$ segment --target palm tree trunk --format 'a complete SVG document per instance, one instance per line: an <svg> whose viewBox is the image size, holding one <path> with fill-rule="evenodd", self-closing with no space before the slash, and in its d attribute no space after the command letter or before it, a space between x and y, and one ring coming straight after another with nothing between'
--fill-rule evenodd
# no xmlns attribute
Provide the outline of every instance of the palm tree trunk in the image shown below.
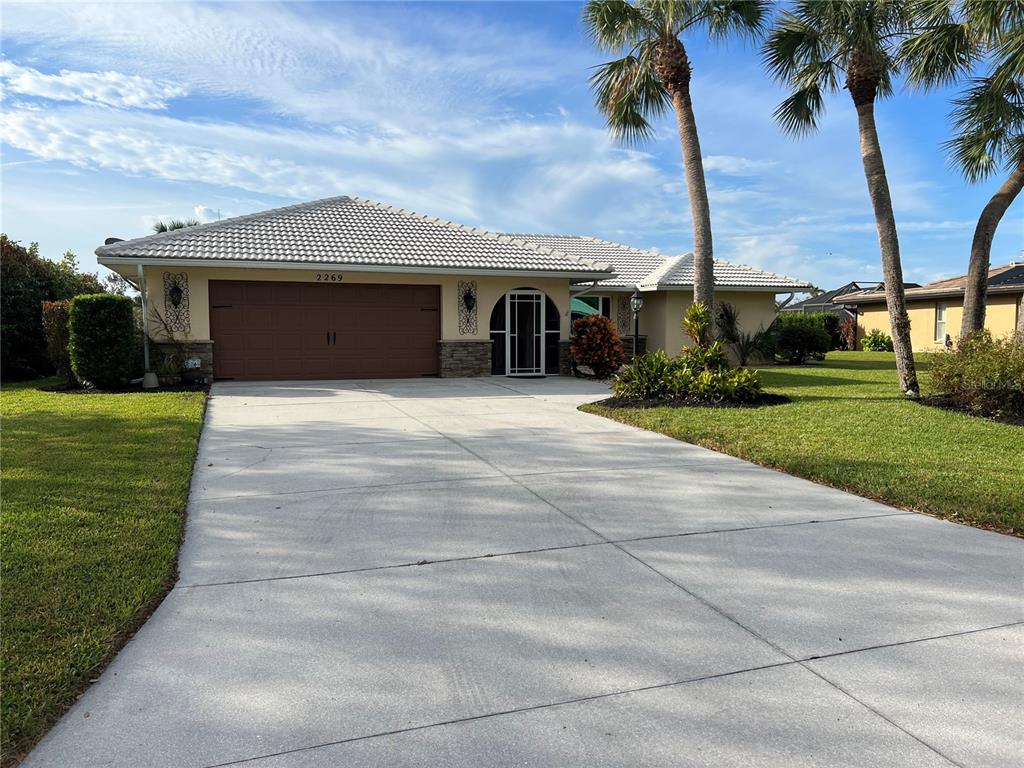
<svg viewBox="0 0 1024 768"><path fill-rule="evenodd" d="M672 100L678 124L685 175L690 205L694 242L694 302L703 304L711 309L714 305L713 247L710 211L698 132L687 82L685 88L673 89Z"/></svg>
<svg viewBox="0 0 1024 768"><path fill-rule="evenodd" d="M961 337L965 337L969 334L984 328L987 300L987 283L993 237L1003 215L1024 187L1024 158L1020 158L1016 167L983 209L976 226L972 243L969 265L965 288Z"/></svg>
<svg viewBox="0 0 1024 768"><path fill-rule="evenodd" d="M857 109L862 160L875 217L880 247L887 309L889 313L900 388L903 393L912 398L918 398L920 393L912 351L909 316L907 310L899 248L898 236L886 174L874 116L874 88L870 88L870 99L860 89L850 88Z"/></svg>

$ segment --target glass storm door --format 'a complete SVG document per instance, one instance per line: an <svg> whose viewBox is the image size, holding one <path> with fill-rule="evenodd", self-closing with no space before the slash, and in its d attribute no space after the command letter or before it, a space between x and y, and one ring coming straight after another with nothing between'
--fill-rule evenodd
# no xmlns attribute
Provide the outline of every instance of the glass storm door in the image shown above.
<svg viewBox="0 0 1024 768"><path fill-rule="evenodd" d="M544 296L540 291L526 290L510 291L507 297L507 347L508 375L544 375Z"/></svg>

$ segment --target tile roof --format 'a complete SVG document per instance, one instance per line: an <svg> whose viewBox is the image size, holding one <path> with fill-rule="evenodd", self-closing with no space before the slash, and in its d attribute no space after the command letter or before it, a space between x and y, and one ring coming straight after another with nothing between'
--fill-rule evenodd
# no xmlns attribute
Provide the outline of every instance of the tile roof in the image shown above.
<svg viewBox="0 0 1024 768"><path fill-rule="evenodd" d="M988 274L988 291L994 293L1014 293L1024 291L1024 263L1012 262L1008 264L991 268ZM956 277L929 283L923 286L908 287L905 292L907 299L949 296L955 297L963 294L966 275ZM869 290L844 296L842 302L853 304L883 301L885 297L884 292L876 290Z"/></svg>
<svg viewBox="0 0 1024 768"><path fill-rule="evenodd" d="M521 234L513 234L512 237L520 238L541 245L584 259L595 259L613 264L617 277L601 281L601 285L610 286L633 287L665 263L666 257L654 251L639 249L621 244L586 236Z"/></svg>
<svg viewBox="0 0 1024 768"><path fill-rule="evenodd" d="M408 270L412 269L565 274L591 280L612 272L600 285L623 288L689 287L693 280L693 255L669 256L600 239L581 236L505 234L465 226L356 197L340 196L289 206L101 246L95 250L101 262L112 259L211 260L249 265L270 262L340 266L363 266ZM730 262L715 259L714 272L716 286L798 290L810 287L806 282Z"/></svg>
<svg viewBox="0 0 1024 768"><path fill-rule="evenodd" d="M278 262L338 265L364 265L377 267L559 273L589 277L613 271L610 266L513 237L426 216L360 198L341 196L309 202L100 246L95 252L101 261L109 258L232 261L241 263Z"/></svg>
<svg viewBox="0 0 1024 768"><path fill-rule="evenodd" d="M600 281L600 285L611 287L632 287L639 284L641 288L670 287L688 287L693 285L693 254L678 256L666 256L650 250L643 250L604 240L583 236L516 234L514 236L587 259L597 259L610 262L615 267L616 277ZM777 288L781 290L798 290L810 288L810 284L805 281L722 260L716 259L714 263L715 286L749 288Z"/></svg>

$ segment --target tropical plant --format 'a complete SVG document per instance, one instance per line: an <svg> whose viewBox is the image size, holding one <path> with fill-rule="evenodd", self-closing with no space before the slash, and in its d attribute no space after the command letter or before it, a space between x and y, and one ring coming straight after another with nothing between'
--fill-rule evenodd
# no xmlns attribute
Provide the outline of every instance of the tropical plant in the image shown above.
<svg viewBox="0 0 1024 768"><path fill-rule="evenodd" d="M879 329L873 329L862 339L862 346L865 351L880 352L892 352L894 348L893 339Z"/></svg>
<svg viewBox="0 0 1024 768"><path fill-rule="evenodd" d="M739 321L739 311L735 306L727 301L717 304L715 313L716 321L715 325L719 338L730 346L740 366L746 366L755 356L770 357L773 350L773 346L770 335L762 325L753 333L743 331Z"/></svg>
<svg viewBox="0 0 1024 768"><path fill-rule="evenodd" d="M932 388L951 404L978 415L1024 418L1024 341L1018 338L996 339L986 329L958 340L955 350L937 353L931 357L930 376Z"/></svg>
<svg viewBox="0 0 1024 768"><path fill-rule="evenodd" d="M575 364L590 367L596 378L602 380L606 378L622 366L626 359L624 347L613 324L610 319L601 315L592 315L577 319L573 325L573 335L570 347Z"/></svg>
<svg viewBox="0 0 1024 768"><path fill-rule="evenodd" d="M698 402L750 402L761 392L761 381L757 372L746 369L732 369L722 354L712 361L708 351L722 347L716 342L702 348L692 348L677 357L671 358L661 350L638 356L629 365L622 368L612 380L612 391L617 398L630 401L675 401L686 400Z"/></svg>
<svg viewBox="0 0 1024 768"><path fill-rule="evenodd" d="M815 130L825 107L825 95L839 90L843 76L857 113L862 161L877 228L884 279L886 302L892 326L900 390L909 397L919 398L919 388L913 356L896 224L874 113L875 101L891 95L893 79L899 72L898 46L912 33L914 13L909 2L875 0L864 2L819 2L815 0L797 0L790 11L783 11L763 48L765 63L772 75L792 91L774 113L784 131L799 135Z"/></svg>
<svg viewBox="0 0 1024 768"><path fill-rule="evenodd" d="M698 132L690 94L691 63L681 37L685 34L702 33L718 41L732 34L756 35L761 32L768 6L766 0L590 0L583 11L583 21L590 37L601 50L625 55L597 67L591 81L599 110L606 116L609 129L616 138L628 142L639 142L650 137L653 131L650 121L672 108L677 122L691 212L694 242L694 301L709 307L713 305L713 248L710 212Z"/></svg>
<svg viewBox="0 0 1024 768"><path fill-rule="evenodd" d="M776 319L770 330L773 340L775 352L785 361L794 365L803 364L808 359L814 356L823 356L830 348L830 337L820 320L813 315L806 315L798 313L784 313Z"/></svg>
<svg viewBox="0 0 1024 768"><path fill-rule="evenodd" d="M199 225L203 222L195 219L188 219L182 220L171 218L165 222L162 220L157 220L152 226L153 231L157 234Z"/></svg>
<svg viewBox="0 0 1024 768"><path fill-rule="evenodd" d="M706 346L711 343L711 311L708 305L699 302L695 302L688 307L681 321L682 330L688 335L693 342L693 346L698 348ZM684 351L690 348L684 347Z"/></svg>
<svg viewBox="0 0 1024 768"><path fill-rule="evenodd" d="M1002 217L1024 187L1024 0L932 0L918 4L920 32L904 42L899 53L911 83L927 89L948 84L985 63L983 75L970 77L963 92L955 99L951 116L954 137L945 144L953 163L971 184L1005 172L1003 183L983 208L974 230L965 288L961 333L962 338L984 328L992 241ZM1024 337L1024 312L1018 330Z"/></svg>

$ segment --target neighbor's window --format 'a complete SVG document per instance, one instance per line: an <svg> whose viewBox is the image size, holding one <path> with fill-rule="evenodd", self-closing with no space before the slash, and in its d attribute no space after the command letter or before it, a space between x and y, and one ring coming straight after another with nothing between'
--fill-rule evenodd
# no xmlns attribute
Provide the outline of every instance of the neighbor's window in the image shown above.
<svg viewBox="0 0 1024 768"><path fill-rule="evenodd" d="M935 310L935 338L936 342L946 343L946 327L947 303L937 303Z"/></svg>

